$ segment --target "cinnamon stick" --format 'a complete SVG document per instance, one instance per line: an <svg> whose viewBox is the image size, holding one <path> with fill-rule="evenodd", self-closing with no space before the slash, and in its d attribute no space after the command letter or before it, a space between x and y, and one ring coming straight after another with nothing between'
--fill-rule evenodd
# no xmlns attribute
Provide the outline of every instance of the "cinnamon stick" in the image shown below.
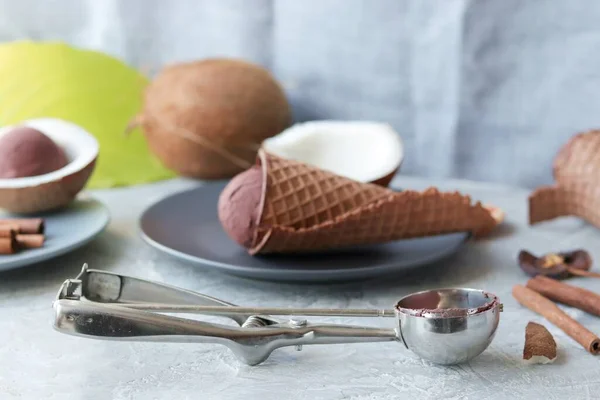
<svg viewBox="0 0 600 400"><path fill-rule="evenodd" d="M14 226L18 226L18 233L27 234L43 234L45 229L44 219L40 218L32 218L12 219L0 219L0 226L7 226L5 225Z"/></svg>
<svg viewBox="0 0 600 400"><path fill-rule="evenodd" d="M18 246L17 245L14 235L12 237L0 238L0 255L5 255L14 254L16 251Z"/></svg>
<svg viewBox="0 0 600 400"><path fill-rule="evenodd" d="M20 248L31 249L38 248L42 247L45 241L45 236L42 234L16 234L16 240Z"/></svg>
<svg viewBox="0 0 600 400"><path fill-rule="evenodd" d="M529 288L550 299L582 310L594 315L600 316L600 295L591 291L564 283L544 276L538 276L529 280L526 285Z"/></svg>
<svg viewBox="0 0 600 400"><path fill-rule="evenodd" d="M578 269L576 268L567 268L569 273L572 275L585 277L589 277L600 278L600 273L591 271Z"/></svg>
<svg viewBox="0 0 600 400"><path fill-rule="evenodd" d="M5 226L0 226L0 238L10 238L15 236L16 232L16 227L14 226L7 225Z"/></svg>
<svg viewBox="0 0 600 400"><path fill-rule="evenodd" d="M593 354L600 352L600 339L592 332L562 311L555 303L533 290L521 285L514 285L512 292L513 296L520 304L541 315L554 325L558 327L580 344L589 352Z"/></svg>

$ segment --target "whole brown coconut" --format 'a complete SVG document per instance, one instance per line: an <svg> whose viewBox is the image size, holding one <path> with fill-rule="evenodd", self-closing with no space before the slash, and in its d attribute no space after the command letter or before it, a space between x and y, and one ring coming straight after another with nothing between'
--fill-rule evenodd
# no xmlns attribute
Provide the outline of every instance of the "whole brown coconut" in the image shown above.
<svg viewBox="0 0 600 400"><path fill-rule="evenodd" d="M283 89L266 69L244 61L231 59L209 59L200 61L172 65L161 71L146 90L143 110L136 122L141 125L151 150L166 166L181 175L203 179L222 179L234 176L254 163L257 151L263 140L277 134L290 125L291 111Z"/></svg>

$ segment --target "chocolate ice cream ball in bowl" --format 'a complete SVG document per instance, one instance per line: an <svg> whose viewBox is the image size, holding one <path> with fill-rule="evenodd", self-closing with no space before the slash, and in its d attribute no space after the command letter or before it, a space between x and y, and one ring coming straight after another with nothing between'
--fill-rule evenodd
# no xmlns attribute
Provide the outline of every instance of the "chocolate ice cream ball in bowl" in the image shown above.
<svg viewBox="0 0 600 400"><path fill-rule="evenodd" d="M53 118L43 118L24 121L17 125L1 127L0 132L0 208L14 213L29 214L58 209L69 204L84 187L94 169L99 147L95 138L81 127L67 121Z"/></svg>
<svg viewBox="0 0 600 400"><path fill-rule="evenodd" d="M0 138L0 179L8 179L37 176L53 172L64 167L69 163L66 155L62 148L55 144L53 140L38 130L28 126L19 126L10 130Z"/></svg>

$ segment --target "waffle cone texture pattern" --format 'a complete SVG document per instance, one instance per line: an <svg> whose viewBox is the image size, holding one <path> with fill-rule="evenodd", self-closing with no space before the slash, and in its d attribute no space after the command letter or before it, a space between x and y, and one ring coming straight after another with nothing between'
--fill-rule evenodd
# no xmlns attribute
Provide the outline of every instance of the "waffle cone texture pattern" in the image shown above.
<svg viewBox="0 0 600 400"><path fill-rule="evenodd" d="M553 173L555 180L554 185L537 188L529 197L529 219L530 225L564 216L577 216L600 228L600 186L597 181L596 174L600 173L600 130L592 130L573 136L559 152L554 160Z"/></svg>
<svg viewBox="0 0 600 400"><path fill-rule="evenodd" d="M396 192L381 186L354 181L302 163L278 157L261 150L257 159L263 174L263 189L258 217L252 242L248 249L250 254L280 253L301 253L387 242L395 240L467 231L478 237L487 235L497 224L490 212L479 203L472 205L469 197L456 192L445 194L433 188L421 192L411 191Z"/></svg>

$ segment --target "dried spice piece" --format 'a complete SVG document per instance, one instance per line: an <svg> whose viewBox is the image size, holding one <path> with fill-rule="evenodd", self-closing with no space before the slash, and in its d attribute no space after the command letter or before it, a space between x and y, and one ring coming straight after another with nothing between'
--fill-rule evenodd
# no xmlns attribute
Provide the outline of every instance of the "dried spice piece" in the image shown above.
<svg viewBox="0 0 600 400"><path fill-rule="evenodd" d="M29 249L40 248L44 246L45 240L45 236L42 234L16 234L16 240L18 244L21 249Z"/></svg>
<svg viewBox="0 0 600 400"><path fill-rule="evenodd" d="M5 226L0 225L0 238L10 238L15 236L18 230L16 226L5 225Z"/></svg>
<svg viewBox="0 0 600 400"><path fill-rule="evenodd" d="M552 335L543 325L533 322L529 322L526 327L525 336L525 341L523 353L523 358L527 364L545 364L554 362L557 356L557 345Z"/></svg>
<svg viewBox="0 0 600 400"><path fill-rule="evenodd" d="M29 218L13 219L9 218L7 219L0 219L0 255L13 254L20 250L29 249L33 249L43 247L46 237L44 233L45 229L45 221L41 218Z"/></svg>
<svg viewBox="0 0 600 400"><path fill-rule="evenodd" d="M547 276L554 279L565 279L573 275L595 277L600 277L599 273L589 271L592 265L592 259L587 251L579 249L567 252L551 253L538 257L527 251L523 250L519 253L518 262L521 269L530 276L533 277L540 275Z"/></svg>
<svg viewBox="0 0 600 400"><path fill-rule="evenodd" d="M527 282L526 287L527 287L552 300L581 310L600 317L600 295L588 290L561 282L542 276L537 276Z"/></svg>
<svg viewBox="0 0 600 400"><path fill-rule="evenodd" d="M13 227L18 233L23 234L43 234L45 230L45 223L44 219L40 218L23 218L19 219L7 218L9 219L3 218L5 219L0 219L0 228L8 226L9 227Z"/></svg>
<svg viewBox="0 0 600 400"><path fill-rule="evenodd" d="M568 315L558 307L555 303L533 290L521 285L514 285L512 292L513 296L520 304L541 315L551 323L559 328L574 340L584 347L588 352L595 355L600 353L600 338Z"/></svg>
<svg viewBox="0 0 600 400"><path fill-rule="evenodd" d="M14 254L18 248L18 244L16 240L16 235L14 230L8 230L8 233L4 234L0 237L0 255L5 255Z"/></svg>

